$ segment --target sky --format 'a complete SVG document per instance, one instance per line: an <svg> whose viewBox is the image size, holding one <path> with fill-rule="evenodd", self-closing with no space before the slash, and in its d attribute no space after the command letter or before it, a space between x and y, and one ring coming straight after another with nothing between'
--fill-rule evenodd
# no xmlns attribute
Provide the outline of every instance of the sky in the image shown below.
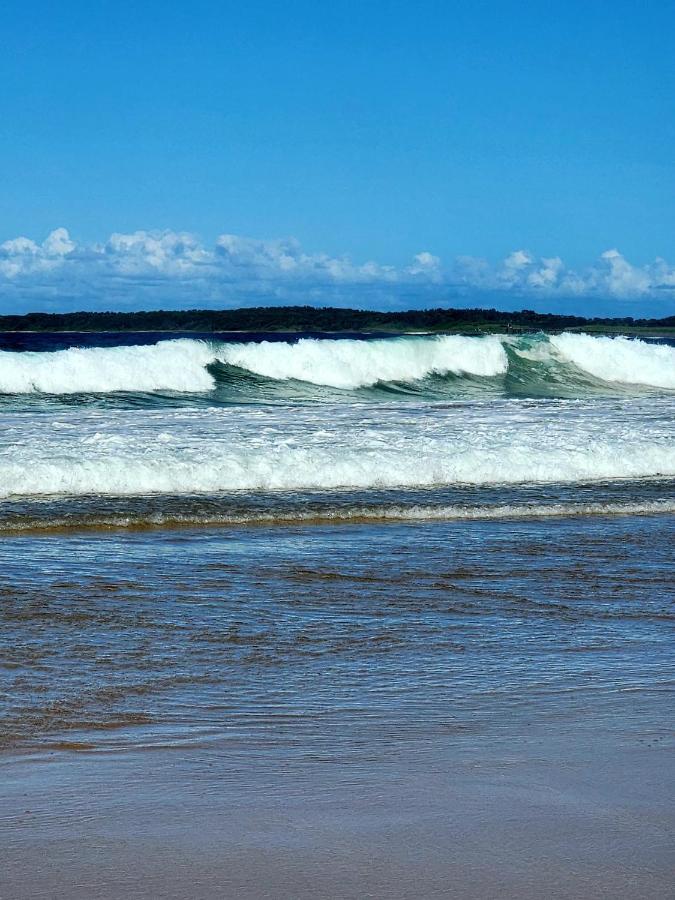
<svg viewBox="0 0 675 900"><path fill-rule="evenodd" d="M383 308L460 305L641 316L675 315L675 4L664 2L429 2L222 2L21 2L3 3L0 44L0 311L214 307L290 302Z"/></svg>

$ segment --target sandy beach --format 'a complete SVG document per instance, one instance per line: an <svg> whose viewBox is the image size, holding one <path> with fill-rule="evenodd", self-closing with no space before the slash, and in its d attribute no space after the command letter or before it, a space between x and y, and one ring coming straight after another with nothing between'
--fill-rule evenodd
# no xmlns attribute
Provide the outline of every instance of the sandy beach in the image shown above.
<svg viewBox="0 0 675 900"><path fill-rule="evenodd" d="M221 747L206 745L197 751L155 750L120 755L63 752L38 759L16 759L2 765L4 803L0 820L3 865L2 898L196 898L394 898L441 897L483 900L487 898L614 898L660 900L672 897L675 819L671 800L675 786L672 739L662 734L640 741L573 729L560 733L535 731L465 748L461 753L405 752L380 764L363 759L346 768L329 759L275 767L270 757L233 764Z"/></svg>

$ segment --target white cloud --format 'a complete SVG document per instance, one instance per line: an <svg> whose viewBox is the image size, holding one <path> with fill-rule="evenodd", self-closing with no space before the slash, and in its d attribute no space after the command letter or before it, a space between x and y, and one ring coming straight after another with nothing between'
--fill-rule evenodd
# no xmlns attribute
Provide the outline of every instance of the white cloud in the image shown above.
<svg viewBox="0 0 675 900"><path fill-rule="evenodd" d="M544 289L554 287L564 269L563 261L558 257L547 258L543 257L540 261L538 266L528 273L528 284L535 288L540 288Z"/></svg>
<svg viewBox="0 0 675 900"><path fill-rule="evenodd" d="M523 250L516 250L507 256L503 263L504 272L517 272L531 265L534 261L533 257L527 252Z"/></svg>
<svg viewBox="0 0 675 900"><path fill-rule="evenodd" d="M64 257L76 249L76 244L70 238L68 231L64 228L57 228L48 235L42 245L42 250L45 256L50 257Z"/></svg>
<svg viewBox="0 0 675 900"><path fill-rule="evenodd" d="M578 271L567 267L560 257L536 257L524 250L516 250L494 267L482 258L462 257L456 261L455 270L465 290L480 289L491 292L503 292L525 298L597 298L622 301L655 298L664 299L663 292L667 291L669 295L666 301L672 305L671 314L675 311L675 269L659 257L651 264L641 267L632 265L615 249L604 252L594 264Z"/></svg>
<svg viewBox="0 0 675 900"><path fill-rule="evenodd" d="M649 291L653 282L653 274L644 269L632 266L615 248L603 253L601 258L606 262L608 269L606 279L614 296L628 296L641 295Z"/></svg>
<svg viewBox="0 0 675 900"><path fill-rule="evenodd" d="M559 256L537 257L526 249L517 249L495 265L480 257L459 257L447 265L429 251L419 251L408 265L397 267L372 261L356 264L348 257L306 252L294 239L259 240L224 233L210 246L188 233L139 231L130 234L114 233L103 243L86 243L74 241L65 228L54 229L42 243L21 236L0 243L0 311L4 313L34 309L224 306L291 303L391 307L458 304L462 305L533 306L589 312L587 300L592 300L600 314L608 314L602 304L625 314L673 314L675 310L675 268L660 257L647 266L634 266L615 249L607 250L595 263L582 270L570 269Z"/></svg>
<svg viewBox="0 0 675 900"><path fill-rule="evenodd" d="M89 248L89 261L94 264L104 262L118 272L130 276L148 274L162 275L169 277L189 277L198 274L198 267L210 264L212 254L202 247L193 236L185 233L166 232L157 234L144 231L138 231L131 234L113 233L102 248ZM102 253L104 260L100 258Z"/></svg>
<svg viewBox="0 0 675 900"><path fill-rule="evenodd" d="M411 275L416 275L425 276L437 283L442 282L442 268L440 258L426 251L414 255L413 262L406 270Z"/></svg>

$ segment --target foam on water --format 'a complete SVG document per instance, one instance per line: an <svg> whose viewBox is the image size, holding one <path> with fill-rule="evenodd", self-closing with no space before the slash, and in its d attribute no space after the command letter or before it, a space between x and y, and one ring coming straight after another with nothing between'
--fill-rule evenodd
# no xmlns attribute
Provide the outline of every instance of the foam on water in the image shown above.
<svg viewBox="0 0 675 900"><path fill-rule="evenodd" d="M654 398L649 401L500 402L438 406L424 404L361 406L211 408L203 410L162 409L140 416L133 412L114 410L63 412L49 417L49 430L40 429L44 418L20 413L6 415L0 438L0 496L70 494L131 495L157 493L183 494L196 492L411 487L493 483L560 482L675 476L675 443L670 406Z"/></svg>

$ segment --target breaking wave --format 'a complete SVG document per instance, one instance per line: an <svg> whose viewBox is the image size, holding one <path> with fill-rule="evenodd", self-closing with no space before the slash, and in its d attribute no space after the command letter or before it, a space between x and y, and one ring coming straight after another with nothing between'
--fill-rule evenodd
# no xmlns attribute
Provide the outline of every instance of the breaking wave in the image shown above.
<svg viewBox="0 0 675 900"><path fill-rule="evenodd" d="M295 344L267 342L225 345L219 352L218 358L228 364L274 380L293 379L336 388L351 389L382 383L419 381L431 375L468 375L491 377L506 373L508 361L504 345L496 335L477 338L456 335L421 338L380 339L371 341L302 339Z"/></svg>
<svg viewBox="0 0 675 900"><path fill-rule="evenodd" d="M206 394L235 385L243 379L251 379L250 391L260 390L260 381L278 384L301 383L348 392L387 385L409 385L423 392L427 386L440 391L439 380L496 382L504 393L568 392L601 384L675 390L675 348L634 339L568 333L549 336L410 336L370 340L302 338L296 341L274 341L227 343L188 339L164 340L149 346L89 347L43 352L0 352L0 395L42 394L46 395L173 392L184 394Z"/></svg>
<svg viewBox="0 0 675 900"><path fill-rule="evenodd" d="M276 491L366 489L432 487L459 484L471 485L541 483L568 483L612 479L635 479L664 476L675 477L674 447L643 444L618 452L615 446L597 444L589 449L555 450L518 445L508 448L432 454L423 450L388 454L365 449L298 451L285 447L283 451L225 452L221 459L195 458L186 452L180 456L148 451L146 459L107 455L98 458L86 455L81 459L41 459L28 470L22 464L2 464L0 497L23 495L134 495L239 491Z"/></svg>
<svg viewBox="0 0 675 900"><path fill-rule="evenodd" d="M0 437L0 497L91 494L108 495L181 494L232 491L271 491L411 488L461 484L579 483L585 481L675 476L675 450L670 403L658 398L615 400L499 402L438 405L426 404L287 406L272 409L260 406L195 409L161 408L140 417L136 411L110 409L63 412L49 416L47 430L42 415L7 414Z"/></svg>
<svg viewBox="0 0 675 900"><path fill-rule="evenodd" d="M675 389L675 348L622 337L595 336L566 333L548 338L549 342L562 359L603 381L647 385Z"/></svg>
<svg viewBox="0 0 675 900"><path fill-rule="evenodd" d="M124 346L108 348L78 348L46 352L0 352L0 393L11 394L43 393L48 394L172 391L181 392L202 392L212 390L215 382L206 367L214 360L213 348L206 342L191 340L168 340L149 346Z"/></svg>

